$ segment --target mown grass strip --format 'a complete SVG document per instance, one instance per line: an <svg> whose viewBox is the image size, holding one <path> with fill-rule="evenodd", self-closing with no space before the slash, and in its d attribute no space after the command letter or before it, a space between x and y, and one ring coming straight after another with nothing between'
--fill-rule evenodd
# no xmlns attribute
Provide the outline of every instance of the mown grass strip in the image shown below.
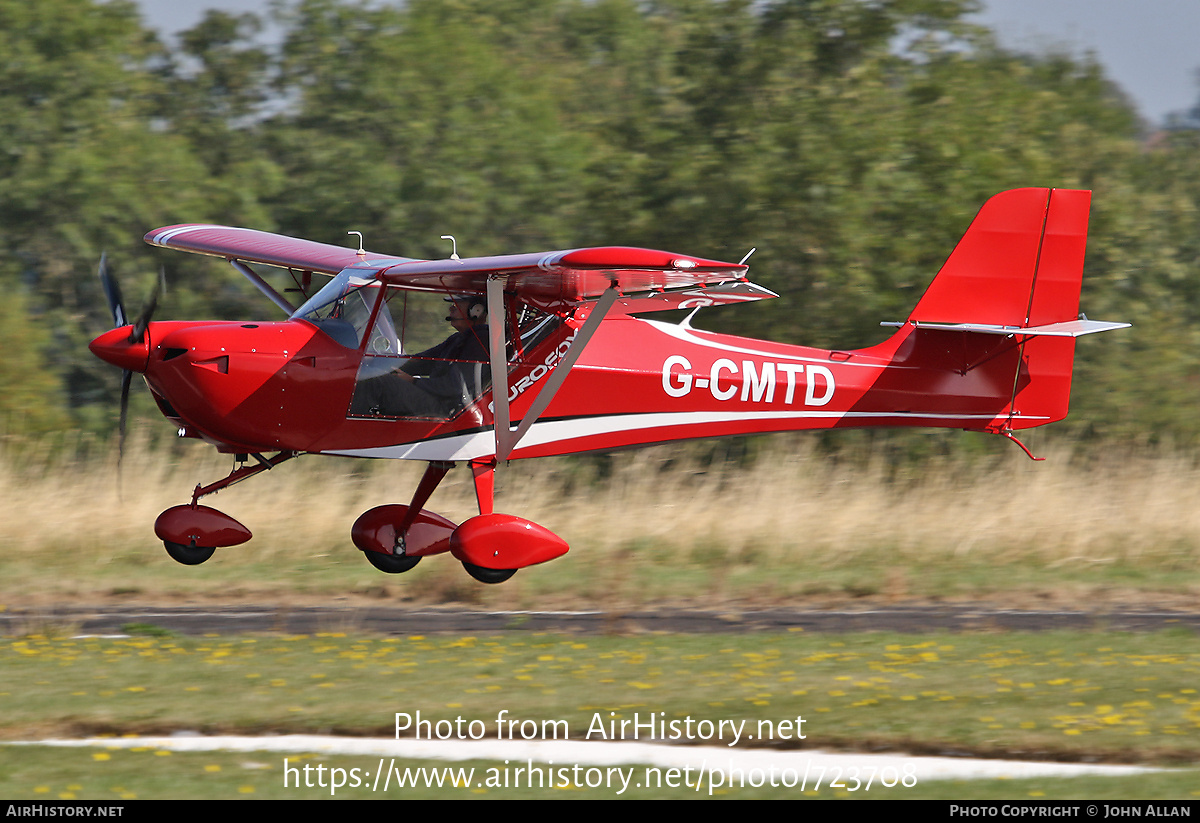
<svg viewBox="0 0 1200 823"><path fill-rule="evenodd" d="M1119 777L1089 776L1069 778L941 780L887 786L877 778L868 786L865 773L857 785L842 774L839 787L828 786L833 775L826 775L820 787L798 784L795 775L746 774L734 785L694 788L696 777L667 779L666 770L635 763L619 766L630 779L626 788L618 778L605 785L602 770L585 766L562 775L544 762L531 764L542 772L515 785L514 772L527 764L485 760L455 761L386 758L318 753L238 752L173 752L154 747L122 748L71 748L0 745L0 758L7 764L0 772L0 797L47 802L79 800L226 799L594 799L912 799L1002 800L1086 798L1090 801L1148 799L1196 800L1200 795L1200 770L1182 769ZM373 780L380 766L399 769L409 780L404 787ZM454 787L450 781L468 775L471 780Z"/></svg>
<svg viewBox="0 0 1200 823"><path fill-rule="evenodd" d="M600 739L633 735L631 721L676 724L665 731L670 742L730 743L734 723L744 722L737 745L777 745L1035 758L1096 759L1118 762L1192 763L1200 759L1200 637L1175 631L1144 635L1062 633L910 636L878 634L856 636L786 635L573 638L547 635L388 638L344 635L184 638L145 636L117 639L29 636L0 642L0 734L9 739L176 731L260 733L305 732L392 736L398 712L430 722L429 734L467 734ZM770 731L775 740L746 740Z"/></svg>

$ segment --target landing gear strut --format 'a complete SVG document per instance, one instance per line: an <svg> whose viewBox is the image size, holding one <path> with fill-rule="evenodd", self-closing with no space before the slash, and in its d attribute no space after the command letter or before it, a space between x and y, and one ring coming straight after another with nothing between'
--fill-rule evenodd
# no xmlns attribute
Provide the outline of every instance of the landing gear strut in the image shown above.
<svg viewBox="0 0 1200 823"><path fill-rule="evenodd" d="M449 462L430 462L408 506L398 505L379 506L366 512L358 518L351 530L352 540L376 569L393 574L406 572L416 566L422 556L448 551L448 539L456 524L421 508L454 464Z"/></svg>
<svg viewBox="0 0 1200 823"><path fill-rule="evenodd" d="M193 492L191 504L172 507L161 513L155 523L155 533L161 539L168 554L179 563L186 565L198 565L208 560L217 548L234 546L248 541L252 535L246 527L230 516L212 508L197 504L199 499L269 469L296 456L298 452L280 452L270 459L260 455L254 455L258 465L233 469L227 477L208 486L197 485Z"/></svg>

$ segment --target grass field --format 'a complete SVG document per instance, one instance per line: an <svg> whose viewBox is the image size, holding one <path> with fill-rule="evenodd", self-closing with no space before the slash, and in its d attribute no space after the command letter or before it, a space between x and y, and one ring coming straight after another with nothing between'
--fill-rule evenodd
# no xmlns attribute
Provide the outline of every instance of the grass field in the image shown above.
<svg viewBox="0 0 1200 823"><path fill-rule="evenodd" d="M1194 456L1164 450L1082 456L1065 447L1048 446L1049 461L1034 464L1013 447L997 453L892 464L868 455L822 455L808 439L781 437L762 441L753 465L710 459L703 449L655 448L605 459L558 459L512 463L499 471L497 508L537 521L566 537L573 549L564 559L521 572L504 586L480 586L449 557L428 558L409 574L389 577L370 568L349 541L349 528L360 512L382 503L407 502L422 467L400 462L303 457L203 501L238 518L256 533L250 544L221 551L203 567L182 568L166 556L151 529L159 510L188 501L192 486L226 474L230 461L193 442L175 452L132 439L118 483L114 454L94 443L3 443L0 452L0 603L249 599L265 596L326 601L335 598L421 604L466 602L506 608L753 604L760 605L957 600L985 600L1016 607L1046 605L1195 607L1200 600L1200 469ZM452 473L427 506L459 522L475 512L468 472L461 468Z"/></svg>

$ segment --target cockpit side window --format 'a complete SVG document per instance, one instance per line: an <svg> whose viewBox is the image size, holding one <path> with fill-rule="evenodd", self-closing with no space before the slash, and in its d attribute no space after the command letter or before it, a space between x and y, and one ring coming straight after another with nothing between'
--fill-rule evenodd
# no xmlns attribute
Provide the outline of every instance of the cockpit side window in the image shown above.
<svg viewBox="0 0 1200 823"><path fill-rule="evenodd" d="M508 361L514 365L562 324L560 319L522 304L510 308L502 319L482 316L468 328L461 325L463 314L479 310L483 297L460 297L454 304L448 304L444 294L390 288L385 303L380 307L360 365L349 413L352 417L383 418L450 419L469 408L491 387L489 326L496 321L507 326ZM454 319L455 308L461 311Z"/></svg>
<svg viewBox="0 0 1200 823"><path fill-rule="evenodd" d="M360 366L349 413L353 417L449 419L468 407L491 387L488 347L488 327L483 317L469 329L447 324L453 309L446 303L444 294L390 288L387 301L380 309ZM385 348L376 338L380 333L383 339L396 341L395 348ZM388 327L388 332L380 332L384 322Z"/></svg>

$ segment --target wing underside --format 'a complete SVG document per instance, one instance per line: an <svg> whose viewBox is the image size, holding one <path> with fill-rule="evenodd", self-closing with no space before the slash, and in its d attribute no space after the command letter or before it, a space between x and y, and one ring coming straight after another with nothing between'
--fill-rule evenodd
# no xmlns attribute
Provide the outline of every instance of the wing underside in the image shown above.
<svg viewBox="0 0 1200 823"><path fill-rule="evenodd" d="M455 259L422 260L378 254L251 229L187 223L149 231L144 240L151 245L238 261L331 275L353 266L395 288L437 292L486 294L488 281L501 280L507 293L549 309L561 309L598 299L611 286L620 294L617 311L632 313L753 301L777 295L746 281L746 266L656 250L630 247L596 247L550 252Z"/></svg>
<svg viewBox="0 0 1200 823"><path fill-rule="evenodd" d="M552 252L475 258L416 261L389 266L378 275L391 286L461 293L486 293L488 281L501 280L505 292L547 307L564 307L597 300L611 286L625 299L624 311L649 311L685 307L689 290L694 292L689 298L701 305L761 299L775 294L745 282L746 266L649 249L625 247L595 247Z"/></svg>

